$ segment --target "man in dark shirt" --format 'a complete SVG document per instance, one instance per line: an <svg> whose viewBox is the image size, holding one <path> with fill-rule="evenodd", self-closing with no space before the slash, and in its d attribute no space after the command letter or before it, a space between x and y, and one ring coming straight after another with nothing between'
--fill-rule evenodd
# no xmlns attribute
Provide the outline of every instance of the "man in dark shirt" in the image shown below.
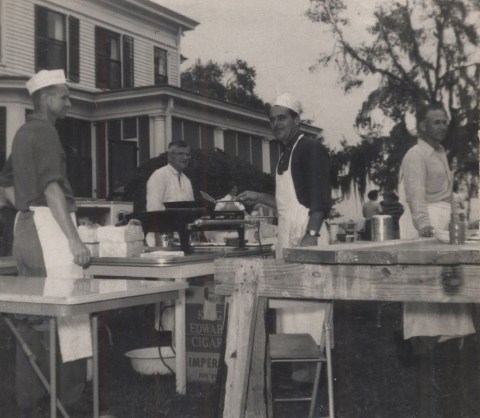
<svg viewBox="0 0 480 418"><path fill-rule="evenodd" d="M11 155L1 175L0 185L8 190L13 185L15 207L19 210L15 227L13 250L18 269L19 276L35 276L66 280L84 277L82 267L89 263L90 257L89 251L80 239L76 229L74 213L76 208L73 193L66 176L65 156L55 125L56 120L64 118L71 104L63 70L43 70L33 76L26 84L34 105L34 111L14 137ZM45 406L42 398L48 395L33 371L21 344L17 342L16 369L16 395L20 417L36 417ZM49 352L49 335L46 318L38 316L19 316L17 322L18 332L33 352L40 369L48 376ZM77 407L85 387L86 371L86 362L82 359L60 363L58 369L59 397L63 405L72 411L72 406Z"/></svg>
<svg viewBox="0 0 480 418"><path fill-rule="evenodd" d="M329 239L324 220L328 215L331 203L330 166L328 152L318 140L307 137L300 132L300 118L301 104L287 92L286 94L278 96L270 111L270 122L274 136L285 146L276 171L276 190L275 197L264 193L244 191L236 199L248 205L263 203L276 209L278 218L278 235L275 251L277 259L282 259L283 248L290 247L328 245ZM318 345L323 346L322 326L331 309L331 303L303 302L282 300L270 302L270 307L276 308L277 333L310 333ZM301 382L313 382L311 370L296 367L291 378Z"/></svg>
<svg viewBox="0 0 480 418"><path fill-rule="evenodd" d="M328 242L328 238L326 228L320 233L324 220L328 215L331 203L330 164L327 150L318 140L307 137L300 132L300 126L301 120L299 114L301 107L298 101L288 94L284 94L278 97L270 112L270 121L274 137L283 144L284 149L276 170L276 180L277 188L275 197L268 194L251 191L244 191L236 199L251 206L260 202L278 210L279 223L279 241L276 247L277 257L281 259L283 247L312 246L319 244L319 236ZM282 233L282 229L288 229L287 237ZM293 188L289 188L291 182Z"/></svg>

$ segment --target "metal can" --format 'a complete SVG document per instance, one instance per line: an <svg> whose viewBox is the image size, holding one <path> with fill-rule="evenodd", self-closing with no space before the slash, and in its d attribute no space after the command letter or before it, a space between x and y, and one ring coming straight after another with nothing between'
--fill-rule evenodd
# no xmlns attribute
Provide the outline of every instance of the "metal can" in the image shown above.
<svg viewBox="0 0 480 418"><path fill-rule="evenodd" d="M170 239L168 234L161 234L157 233L155 234L156 242L156 246L159 247L168 247L170 243Z"/></svg>

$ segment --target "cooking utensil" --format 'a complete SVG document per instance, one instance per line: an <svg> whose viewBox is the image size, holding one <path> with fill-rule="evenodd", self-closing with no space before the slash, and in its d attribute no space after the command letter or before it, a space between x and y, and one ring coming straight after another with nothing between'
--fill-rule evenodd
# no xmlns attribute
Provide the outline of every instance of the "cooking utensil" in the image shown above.
<svg viewBox="0 0 480 418"><path fill-rule="evenodd" d="M214 204L220 203L233 202L235 201L233 200L218 200L214 198L206 192L200 191L201 196L208 201Z"/></svg>

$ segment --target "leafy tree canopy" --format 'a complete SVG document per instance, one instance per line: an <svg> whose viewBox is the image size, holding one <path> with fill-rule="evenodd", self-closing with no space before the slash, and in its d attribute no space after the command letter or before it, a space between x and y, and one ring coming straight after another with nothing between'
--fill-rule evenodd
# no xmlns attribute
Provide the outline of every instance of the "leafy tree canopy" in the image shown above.
<svg viewBox="0 0 480 418"><path fill-rule="evenodd" d="M478 189L478 139L480 91L480 62L478 58L480 2L476 0L409 0L389 2L375 9L374 22L368 29L370 37L369 41L357 43L348 39L350 24L347 11L348 3L343 0L311 0L311 6L307 13L309 18L328 27L335 39L334 48L327 53L320 56L319 64L337 66L345 93L362 86L367 76L378 75L378 85L368 96L359 110L356 122L357 127L363 130L362 141L356 146L344 145L335 160L339 166L341 188L347 193L352 183L356 185L363 196L367 175L381 187L390 188L396 184L399 166L406 151L414 141L413 135L406 127L405 121L408 114L413 114L419 106L428 102L443 102L451 116L451 124L448 137L445 144L451 161L455 161L457 179L467 180L473 193ZM379 137L377 127L373 121L372 112L378 109L397 124L388 137Z"/></svg>
<svg viewBox="0 0 480 418"><path fill-rule="evenodd" d="M268 110L268 106L255 92L256 80L255 82L256 72L254 67L249 66L246 61L239 59L227 63L221 64L211 61L204 63L199 58L194 65L181 74L181 86L185 89L206 96L210 98L222 100L260 110Z"/></svg>

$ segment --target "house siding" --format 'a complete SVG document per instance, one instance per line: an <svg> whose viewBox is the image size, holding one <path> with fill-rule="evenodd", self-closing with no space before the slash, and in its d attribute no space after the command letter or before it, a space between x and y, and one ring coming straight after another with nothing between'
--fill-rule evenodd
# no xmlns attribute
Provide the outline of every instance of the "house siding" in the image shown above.
<svg viewBox="0 0 480 418"><path fill-rule="evenodd" d="M153 47L157 46L168 51L168 64L169 84L178 85L178 52L176 46L176 29L173 25L151 24L139 24L138 16L130 16L120 9L106 9L99 3L86 0L79 2L71 0L59 0L41 1L25 0L19 1L7 0L5 8L6 16L5 68L0 68L0 73L24 75L30 75L35 71L34 28L34 6L37 4L70 16L78 18L80 22L80 82L71 84L81 89L92 91L98 90L95 85L95 26L100 26L117 33L134 37L134 83L136 87L154 85L153 54Z"/></svg>

